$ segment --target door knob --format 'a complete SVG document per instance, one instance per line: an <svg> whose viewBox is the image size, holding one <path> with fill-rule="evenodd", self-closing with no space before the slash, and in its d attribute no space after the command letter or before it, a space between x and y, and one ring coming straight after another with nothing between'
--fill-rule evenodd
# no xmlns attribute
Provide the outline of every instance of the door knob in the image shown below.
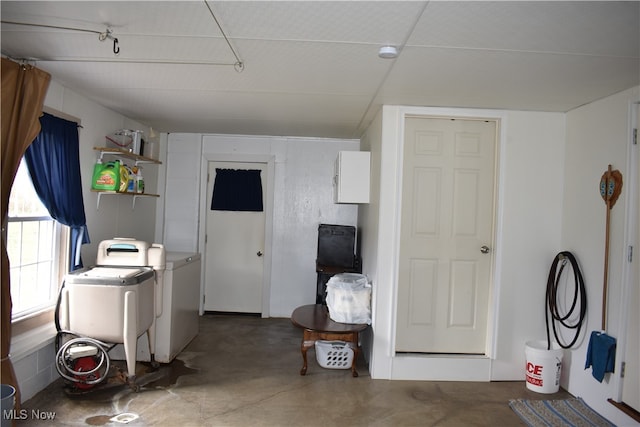
<svg viewBox="0 0 640 427"><path fill-rule="evenodd" d="M261 257L263 254L263 252L261 251L259 251L255 254L259 257Z"/></svg>
<svg viewBox="0 0 640 427"><path fill-rule="evenodd" d="M481 245L480 251L481 253L486 254L490 252L490 248L488 246L484 245L482 247Z"/></svg>

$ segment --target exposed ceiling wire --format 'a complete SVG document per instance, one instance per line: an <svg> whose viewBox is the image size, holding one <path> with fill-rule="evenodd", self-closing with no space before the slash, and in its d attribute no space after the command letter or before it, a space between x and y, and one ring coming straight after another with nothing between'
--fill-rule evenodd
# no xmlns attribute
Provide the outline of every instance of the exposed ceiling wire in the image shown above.
<svg viewBox="0 0 640 427"><path fill-rule="evenodd" d="M11 21L6 21L2 20L1 23L3 24L7 24L36 27L57 29L64 30L97 34L99 41L103 41L109 39L113 41L113 52L116 56L120 51L118 44L118 39L113 36L112 30L108 28L103 32L95 30L80 28L39 24L27 23Z"/></svg>
<svg viewBox="0 0 640 427"><path fill-rule="evenodd" d="M228 64L216 62L202 61L177 61L155 60L133 60L121 59L117 61L102 59L79 59L59 58L39 59L29 58L29 60L42 62L46 61L67 62L115 62L134 63L157 64L192 65L233 65L236 72L242 72L244 69L244 63L240 58L229 39L212 9L206 0L203 0L228 46L237 61L233 64ZM100 41L108 39L113 41L113 53L117 56L120 52L119 41L113 34L112 30L108 27L104 32L88 29L71 27L8 21L2 20L0 23L7 24L57 29L70 31L83 32L97 34Z"/></svg>
<svg viewBox="0 0 640 427"><path fill-rule="evenodd" d="M11 24L15 25L28 26L59 29L74 31L92 33L100 35L103 34L99 31L87 29L69 27L49 25L41 24L25 23L21 22L9 21L2 20L1 23L4 24Z"/></svg>
<svg viewBox="0 0 640 427"><path fill-rule="evenodd" d="M240 58L230 41L214 13L207 0L204 0L204 2L225 40L228 46L232 52L236 59L236 63L234 65L235 70L238 72L242 72L244 69L244 62Z"/></svg>

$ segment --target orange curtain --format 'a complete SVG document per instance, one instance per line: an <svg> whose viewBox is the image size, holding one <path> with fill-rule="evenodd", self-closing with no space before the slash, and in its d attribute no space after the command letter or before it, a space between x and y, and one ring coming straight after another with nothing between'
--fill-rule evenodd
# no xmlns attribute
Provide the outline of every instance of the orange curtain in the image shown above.
<svg viewBox="0 0 640 427"><path fill-rule="evenodd" d="M16 389L16 406L21 406L20 393L12 363L10 359L12 300L11 302L9 263L5 241L10 191L21 159L26 149L33 141L40 131L39 118L42 114L44 100L51 77L48 73L31 66L20 64L2 57L1 68L1 203L2 236L1 241L1 309L0 313L1 319L0 339L1 347L1 383L12 384Z"/></svg>

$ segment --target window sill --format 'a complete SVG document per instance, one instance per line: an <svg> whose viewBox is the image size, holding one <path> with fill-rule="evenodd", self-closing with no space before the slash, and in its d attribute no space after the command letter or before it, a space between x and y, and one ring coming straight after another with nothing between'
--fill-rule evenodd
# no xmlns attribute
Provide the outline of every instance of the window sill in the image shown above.
<svg viewBox="0 0 640 427"><path fill-rule="evenodd" d="M56 327L51 323L37 327L13 337L12 338L10 351L11 359L14 363L22 358L39 350L54 342L56 334Z"/></svg>
<svg viewBox="0 0 640 427"><path fill-rule="evenodd" d="M52 307L45 308L40 311L29 314L29 315L18 318L12 319L12 324L11 328L12 336L12 341L24 335L26 337L30 332L35 331L44 326L50 326L55 324L54 317L55 306L50 306Z"/></svg>

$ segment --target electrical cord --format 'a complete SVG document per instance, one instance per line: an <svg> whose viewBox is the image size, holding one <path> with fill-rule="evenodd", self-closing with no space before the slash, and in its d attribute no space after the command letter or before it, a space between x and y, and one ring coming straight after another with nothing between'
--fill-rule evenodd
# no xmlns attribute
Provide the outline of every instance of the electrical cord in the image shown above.
<svg viewBox="0 0 640 427"><path fill-rule="evenodd" d="M583 277L576 259L572 253L567 251L562 251L556 255L551 266L548 278L546 292L545 315L548 349L551 350L550 323L556 340L561 347L566 349L570 348L576 343L583 325L587 307L586 292ZM558 294L559 282L567 262L571 265L574 277L574 290L570 308L565 315L560 314L560 309L557 303L558 299ZM567 329L575 329L575 334L569 345L561 342L558 331L557 322ZM575 319L574 313L576 309L579 309L578 320L571 322L571 318Z"/></svg>

